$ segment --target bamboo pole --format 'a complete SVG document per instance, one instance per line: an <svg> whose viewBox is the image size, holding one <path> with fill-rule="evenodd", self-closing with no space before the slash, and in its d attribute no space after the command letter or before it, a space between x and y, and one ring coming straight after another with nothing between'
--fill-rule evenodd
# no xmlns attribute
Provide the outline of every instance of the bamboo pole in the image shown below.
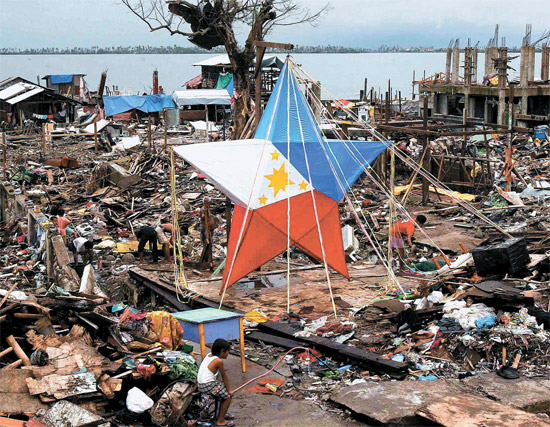
<svg viewBox="0 0 550 427"><path fill-rule="evenodd" d="M166 153L168 145L167 138L167 134L168 120L168 116L166 108L164 111L164 133L164 149Z"/></svg>
<svg viewBox="0 0 550 427"><path fill-rule="evenodd" d="M2 143L3 149L2 147L3 152L2 157L3 161L2 165L3 167L3 180L6 181L7 179L7 145L5 133L3 131L2 136Z"/></svg>
<svg viewBox="0 0 550 427"><path fill-rule="evenodd" d="M46 130L46 126L44 123L40 126L42 126L42 134L41 138L42 148L42 154L44 158L46 155L46 133L45 135Z"/></svg>
<svg viewBox="0 0 550 427"><path fill-rule="evenodd" d="M97 122L94 122L94 138L95 154L98 154L98 144L97 127Z"/></svg>

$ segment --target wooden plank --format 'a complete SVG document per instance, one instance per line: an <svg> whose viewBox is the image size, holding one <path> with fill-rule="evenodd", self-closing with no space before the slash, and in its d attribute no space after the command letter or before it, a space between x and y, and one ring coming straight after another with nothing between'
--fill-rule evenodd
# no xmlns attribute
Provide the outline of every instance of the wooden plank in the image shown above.
<svg viewBox="0 0 550 427"><path fill-rule="evenodd" d="M254 331L246 335L246 339L257 342L262 342L280 347L289 349L297 347L307 347L307 345L302 341L281 337L276 336L274 335L256 331Z"/></svg>
<svg viewBox="0 0 550 427"><path fill-rule="evenodd" d="M0 370L0 413L11 415L20 414L34 414L40 409L46 409L49 407L43 404L37 397L30 396L26 382L26 378L32 378L32 372L28 370L18 369L12 369L8 370ZM1 426L3 421L0 421Z"/></svg>
<svg viewBox="0 0 550 427"><path fill-rule="evenodd" d="M447 396L443 399L435 401L417 410L416 414L447 427L473 427L490 426L492 427L519 426L523 425L533 427L549 426L548 420L494 401L489 399L471 394L463 393L455 395Z"/></svg>

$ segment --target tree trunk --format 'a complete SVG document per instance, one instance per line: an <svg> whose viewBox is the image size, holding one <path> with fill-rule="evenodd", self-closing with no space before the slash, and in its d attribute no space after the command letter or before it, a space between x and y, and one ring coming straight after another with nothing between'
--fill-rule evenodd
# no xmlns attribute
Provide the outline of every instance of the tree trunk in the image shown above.
<svg viewBox="0 0 550 427"><path fill-rule="evenodd" d="M225 45L232 67L234 82L234 89L238 95L235 100L234 109L234 116L233 139L239 139L250 116L250 112L249 108L250 104L250 75L249 70L253 65L254 51L246 47L241 51L238 46L232 28L228 26L227 31L227 37Z"/></svg>

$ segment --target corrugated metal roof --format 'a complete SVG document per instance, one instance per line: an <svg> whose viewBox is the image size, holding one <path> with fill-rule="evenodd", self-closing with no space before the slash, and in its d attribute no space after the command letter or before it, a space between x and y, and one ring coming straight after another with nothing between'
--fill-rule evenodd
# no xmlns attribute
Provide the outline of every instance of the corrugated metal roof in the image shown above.
<svg viewBox="0 0 550 427"><path fill-rule="evenodd" d="M15 96L27 90L27 86L30 86L23 83L17 83L13 85L12 85L1 91L0 92L0 99L2 100L6 100Z"/></svg>
<svg viewBox="0 0 550 427"><path fill-rule="evenodd" d="M14 97L6 101L10 104L13 105L18 103L39 93L44 91L44 89L40 87L35 87L35 88L29 91L23 93L18 96Z"/></svg>
<svg viewBox="0 0 550 427"><path fill-rule="evenodd" d="M199 105L230 105L231 96L229 94L226 89L186 89L188 90L175 91L172 96L173 100L178 106Z"/></svg>
<svg viewBox="0 0 550 427"><path fill-rule="evenodd" d="M7 102L12 105L22 101L45 90L40 86L19 82L1 91L0 92L0 99Z"/></svg>

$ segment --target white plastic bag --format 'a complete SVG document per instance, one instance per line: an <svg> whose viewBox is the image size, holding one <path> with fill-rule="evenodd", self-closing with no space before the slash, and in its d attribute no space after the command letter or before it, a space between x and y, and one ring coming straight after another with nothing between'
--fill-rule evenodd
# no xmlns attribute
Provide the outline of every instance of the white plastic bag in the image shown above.
<svg viewBox="0 0 550 427"><path fill-rule="evenodd" d="M126 405L129 411L137 414L141 414L149 409L154 405L154 401L138 388L134 387L129 390L126 401Z"/></svg>

